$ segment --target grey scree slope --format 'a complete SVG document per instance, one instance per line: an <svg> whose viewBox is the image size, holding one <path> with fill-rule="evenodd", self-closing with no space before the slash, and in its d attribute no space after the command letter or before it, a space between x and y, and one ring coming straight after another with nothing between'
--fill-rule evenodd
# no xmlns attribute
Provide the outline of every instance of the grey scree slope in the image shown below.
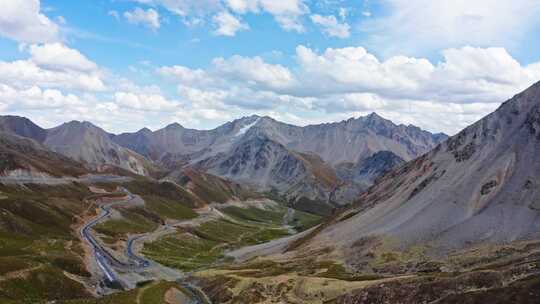
<svg viewBox="0 0 540 304"><path fill-rule="evenodd" d="M432 151L388 173L359 200L354 209L348 212L360 212L343 221L330 225L312 239L307 245L313 249L333 243L344 252L350 251L352 244L367 237L378 236L393 240L395 246L403 248L415 244L428 245L440 252L486 242L501 243L540 237L540 82L503 104L499 109L438 146Z"/></svg>

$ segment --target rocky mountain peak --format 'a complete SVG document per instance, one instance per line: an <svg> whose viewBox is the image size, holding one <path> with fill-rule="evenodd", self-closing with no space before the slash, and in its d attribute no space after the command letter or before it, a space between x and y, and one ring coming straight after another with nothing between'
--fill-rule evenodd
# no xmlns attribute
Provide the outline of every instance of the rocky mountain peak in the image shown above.
<svg viewBox="0 0 540 304"><path fill-rule="evenodd" d="M359 118L359 123L361 127L368 128L377 133L383 134L388 136L392 131L393 129L397 128L397 125L393 123L393 122L382 117L376 113L372 113L367 116Z"/></svg>
<svg viewBox="0 0 540 304"><path fill-rule="evenodd" d="M25 117L13 115L7 115L3 116L0 116L0 123L3 125L9 123L15 124L19 124L32 125L37 127L39 127L32 122L32 121Z"/></svg>
<svg viewBox="0 0 540 304"><path fill-rule="evenodd" d="M0 131L2 131L24 137L31 138L35 140L40 143L44 141L46 137L46 131L42 128L33 123L32 121L24 117L16 116L9 116L0 116Z"/></svg>
<svg viewBox="0 0 540 304"><path fill-rule="evenodd" d="M184 129L184 127L180 124L176 122L175 122L173 123L172 123L166 126L165 129L170 130Z"/></svg>
<svg viewBox="0 0 540 304"><path fill-rule="evenodd" d="M516 116L525 115L534 115L534 112L537 111L540 106L540 82L537 82L526 90L519 94L518 94L508 101L501 106L500 111L511 112L509 113Z"/></svg>
<svg viewBox="0 0 540 304"><path fill-rule="evenodd" d="M388 121L388 120L384 118L375 112L373 112L364 117L364 119L367 121Z"/></svg>
<svg viewBox="0 0 540 304"><path fill-rule="evenodd" d="M252 124L255 122L256 122L261 119L261 117L257 115L253 115L249 116L246 116L232 121L232 124L235 125L240 126Z"/></svg>
<svg viewBox="0 0 540 304"><path fill-rule="evenodd" d="M247 116L245 116L239 119L239 120L243 120L252 121L262 118L261 116L254 114L253 115Z"/></svg>
<svg viewBox="0 0 540 304"><path fill-rule="evenodd" d="M352 252L351 245L368 237L374 239L393 239L398 240L395 246L401 251L410 246L430 246L437 249L437 254L483 244L503 244L517 240L528 240L540 236L539 204L540 194L537 190L540 179L540 84L538 83L506 102L498 109L462 131L428 153L400 166L379 178L375 185L362 195L354 208L356 214L345 221L337 220L313 240L312 245L322 240L336 239L336 247L341 247L339 252ZM354 251L363 249L355 246Z"/></svg>
<svg viewBox="0 0 540 304"><path fill-rule="evenodd" d="M263 121L262 123L263 118L257 115L252 115L235 120L230 123L232 133L233 137L238 138L243 136L250 132L250 131L256 127L261 127L263 123Z"/></svg>
<svg viewBox="0 0 540 304"><path fill-rule="evenodd" d="M148 134L152 133L152 132L149 128L145 127L146 128L143 128L138 131L137 132L137 133Z"/></svg>
<svg viewBox="0 0 540 304"><path fill-rule="evenodd" d="M97 130L101 131L106 133L106 132L92 123L88 121L81 121L73 120L71 121L63 124L58 127L52 129L50 130L59 129L63 129L73 131Z"/></svg>
<svg viewBox="0 0 540 304"><path fill-rule="evenodd" d="M71 121L51 129L47 130L47 137L44 143L47 147L54 151L69 157L97 169L104 165L111 165L123 168L135 173L144 175L148 173L147 169L151 167L148 161L141 156L132 151L113 142L114 135L108 133L102 129L87 121Z"/></svg>
<svg viewBox="0 0 540 304"><path fill-rule="evenodd" d="M533 85L521 93L518 94L502 104L497 110L448 139L446 143L446 151L452 153L458 162L463 162L473 157L483 155L478 151L490 149L492 154L496 152L500 153L513 146L521 148L528 146L528 141L540 140L540 82ZM445 151L434 151L440 154ZM497 147L500 151L494 148Z"/></svg>
<svg viewBox="0 0 540 304"><path fill-rule="evenodd" d="M260 128L274 128L281 125L287 125L287 124L280 122L268 116L264 116L260 117L257 117L256 120L256 124L253 126Z"/></svg>
<svg viewBox="0 0 540 304"><path fill-rule="evenodd" d="M337 128L343 128L353 132L365 132L369 130L373 131L376 133L389 133L387 132L381 132L383 131L395 128L397 126L392 122L382 117L374 112L366 116L353 117L346 120L339 122L317 125L322 126Z"/></svg>
<svg viewBox="0 0 540 304"><path fill-rule="evenodd" d="M86 121L78 121L74 120L67 123L65 123L57 127L53 128L47 130L47 137L45 143L48 144L52 144L54 141L54 145L62 145L62 142L66 140L70 142L82 142L86 140L97 141L107 141L112 135L108 133L104 130L90 122Z"/></svg>
<svg viewBox="0 0 540 304"><path fill-rule="evenodd" d="M432 134L433 139L437 142L442 142L448 138L448 135L444 133L440 132L441 133L436 133Z"/></svg>

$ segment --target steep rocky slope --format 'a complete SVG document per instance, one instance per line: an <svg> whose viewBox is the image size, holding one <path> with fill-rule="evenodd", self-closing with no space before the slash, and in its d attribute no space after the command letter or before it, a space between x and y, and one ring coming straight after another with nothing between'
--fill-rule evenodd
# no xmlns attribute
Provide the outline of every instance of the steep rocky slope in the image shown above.
<svg viewBox="0 0 540 304"><path fill-rule="evenodd" d="M332 205L347 203L361 192L371 185L375 178L397 164L396 159L409 160L427 151L446 138L443 134L435 135L412 126L397 125L374 114L368 116L335 123L300 127L279 122L271 118L255 116L245 117L223 125L215 129L203 131L187 129L178 124L173 124L155 132L145 129L135 133L127 133L112 137L115 142L148 157L171 171L186 167L194 167L225 178L254 186L263 191L276 191L287 199L297 202L301 199ZM378 165L374 166L372 158L379 151L391 151L396 158L376 156ZM346 174L337 174L336 169L346 167L345 163L349 165ZM366 166L372 166L368 169L361 169Z"/></svg>
<svg viewBox="0 0 540 304"><path fill-rule="evenodd" d="M41 144L45 139L47 135L46 130L40 127L34 123L30 120L26 118L18 116L11 116L0 116L0 130L9 133L15 134L19 136L33 139Z"/></svg>
<svg viewBox="0 0 540 304"><path fill-rule="evenodd" d="M406 160L412 159L430 150L437 144L447 137L442 134L432 134L413 126L396 125L374 113L367 116L335 123L331 123L298 127L278 122L270 118L264 117L255 126L274 140L279 142L291 149L299 152L317 154L326 162L333 165L345 162L358 162L380 151L390 151Z"/></svg>
<svg viewBox="0 0 540 304"><path fill-rule="evenodd" d="M240 183L252 186L258 190L272 192L295 204L325 206L321 208L348 203L371 184L378 176L399 163L399 159L408 160L425 152L444 139L444 135L435 135L412 126L397 125L374 114L364 117L335 123L300 127L279 122L269 117L249 116L227 123L213 130L195 130L185 128L178 124L173 124L154 132L146 128L134 133L110 134L88 122L73 121L48 130L41 128L25 118L13 116L0 117L0 128L4 131L33 139L52 150L85 165L90 169L102 172L115 172L120 170L141 175L151 175L158 178L166 177L172 180L186 168L193 168ZM387 151L392 154L377 154L382 151Z"/></svg>
<svg viewBox="0 0 540 304"><path fill-rule="evenodd" d="M336 217L322 229L296 244L302 250L319 248L331 244L335 251L352 265L362 260L363 249L381 246L388 248L423 248L434 255L475 245L506 243L540 238L539 202L540 159L540 82L530 88L503 104L499 109L438 146L432 151L387 174L374 186L360 198L355 207Z"/></svg>
<svg viewBox="0 0 540 304"><path fill-rule="evenodd" d="M325 164L321 159L313 155L307 155L292 151L253 129L247 136L239 140L232 150L198 162L194 165L199 169L251 186L259 191L275 191L289 199L295 199L301 197L311 200L316 200L328 202L330 192L336 187L338 182L332 169Z"/></svg>
<svg viewBox="0 0 540 304"><path fill-rule="evenodd" d="M31 139L18 136L18 135L0 131L0 175L7 176L48 176L58 177L63 176L78 176L89 172L81 164L69 158L57 153L53 152Z"/></svg>
<svg viewBox="0 0 540 304"><path fill-rule="evenodd" d="M140 155L115 143L110 139L110 135L103 130L87 122L72 121L47 131L47 135L44 144L52 150L77 160L101 171L105 165L111 165L119 167L141 175L148 175L152 169L151 163Z"/></svg>
<svg viewBox="0 0 540 304"><path fill-rule="evenodd" d="M424 155L399 166L383 176L352 206L333 215L322 225L295 236L230 252L239 264L232 267L196 274L215 299L223 298L225 303L232 303L249 294L259 299L297 303L315 302L348 304L397 303L537 303L540 298L537 288L540 278L540 209L538 205L540 198L540 82L505 103L497 110ZM276 273L281 283L277 289Z"/></svg>
<svg viewBox="0 0 540 304"><path fill-rule="evenodd" d="M213 130L195 130L185 128L178 124L172 124L162 129L153 132L147 129L143 129L135 133L126 133L113 137L114 141L139 153L154 160L159 160L168 154L177 154L188 155L196 153L205 156L194 157L198 159L230 150L237 141L247 136L250 130L256 129L270 139L277 142L294 151L319 155L324 161L333 165L343 162L357 162L370 156L379 151L390 151L407 161L430 150L437 144L447 138L445 134L432 134L413 126L396 125L374 113L367 116L335 123L330 123L300 127L279 122L269 117L249 116L225 124Z"/></svg>
<svg viewBox="0 0 540 304"><path fill-rule="evenodd" d="M156 166L142 156L135 152L121 146L111 140L112 135L106 132L100 128L88 122L84 122L72 121L51 129L44 129L35 124L27 118L16 116L0 116L0 130L7 134L10 134L34 140L37 143L42 144L39 149L44 150L48 149L52 151L63 155L87 167L87 169L105 172L112 172L125 169L125 173L133 173L143 175L147 175L157 172Z"/></svg>
<svg viewBox="0 0 540 304"><path fill-rule="evenodd" d="M406 162L403 159L392 152L388 151L380 151L365 159L356 163L343 163L337 166L336 170L340 179L346 181L350 181L364 185L369 186L379 177Z"/></svg>
<svg viewBox="0 0 540 304"><path fill-rule="evenodd" d="M195 158L200 159L213 155L219 152L227 151L234 144L235 140L241 137L247 129L250 126L259 119L257 116L252 116L230 122L212 130L197 130L185 128L177 123L173 123L162 129L153 132L147 129L143 129L135 133L124 133L113 137L113 140L119 144L135 151L148 158L158 162L165 158L184 156L187 159Z"/></svg>

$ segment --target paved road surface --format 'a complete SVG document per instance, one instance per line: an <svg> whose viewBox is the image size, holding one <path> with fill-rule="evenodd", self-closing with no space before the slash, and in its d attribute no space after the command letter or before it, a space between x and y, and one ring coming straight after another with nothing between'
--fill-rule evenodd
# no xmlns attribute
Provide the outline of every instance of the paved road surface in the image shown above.
<svg viewBox="0 0 540 304"><path fill-rule="evenodd" d="M128 199L125 199L110 203L101 207L101 214L97 217L82 227L80 231L81 236L90 246L98 266L104 274L105 278L109 283L114 284L116 283L124 287L128 286L121 281L114 269L120 269L123 271L139 271L149 267L156 262L145 258L136 254L133 247L136 241L148 236L147 234L130 237L128 240L125 252L129 262L127 263L122 262L117 259L95 239L91 232L92 227L107 219L111 214L111 208L114 206L130 204L135 204L140 198L132 194L126 189L122 188L122 191L126 193ZM192 304L206 304L210 302L204 293L198 288L190 283L180 280L177 282L182 285L192 299Z"/></svg>
<svg viewBox="0 0 540 304"><path fill-rule="evenodd" d="M114 267L125 269L132 269L134 270L138 267L146 267L149 265L140 265L132 263L127 264L122 262L117 259L95 239L91 232L93 227L109 217L111 214L111 208L116 205L127 204L134 201L135 197L124 189L127 195L127 199L122 200L105 205L101 207L101 214L96 218L83 226L80 231L82 238L89 244L96 259L98 267L103 271L105 276L109 283L118 283L123 286L125 286L118 277L113 268Z"/></svg>

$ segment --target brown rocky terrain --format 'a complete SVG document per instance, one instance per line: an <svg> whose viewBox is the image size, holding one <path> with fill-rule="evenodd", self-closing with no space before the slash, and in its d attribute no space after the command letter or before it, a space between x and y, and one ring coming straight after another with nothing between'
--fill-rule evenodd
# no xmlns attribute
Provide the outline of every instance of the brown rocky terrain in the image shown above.
<svg viewBox="0 0 540 304"><path fill-rule="evenodd" d="M242 291L249 290L257 291L259 304L284 299L283 303L538 303L540 296L535 290L540 278L538 243L540 238L540 224L538 211L540 170L540 118L540 82L503 104L499 109L438 146L430 152L400 166L381 177L352 207L344 209L330 217L325 223L302 234L266 245L260 245L229 253L240 262L236 270L221 270L220 274L230 287L217 295L229 294L227 303L239 303ZM361 282L365 285L342 289L335 293L321 295L317 298L297 286L303 280L312 281L329 277L340 280L339 286L349 286L346 282ZM286 277L286 292L276 292L267 281L276 276ZM201 279L211 285L215 280L202 272Z"/></svg>

